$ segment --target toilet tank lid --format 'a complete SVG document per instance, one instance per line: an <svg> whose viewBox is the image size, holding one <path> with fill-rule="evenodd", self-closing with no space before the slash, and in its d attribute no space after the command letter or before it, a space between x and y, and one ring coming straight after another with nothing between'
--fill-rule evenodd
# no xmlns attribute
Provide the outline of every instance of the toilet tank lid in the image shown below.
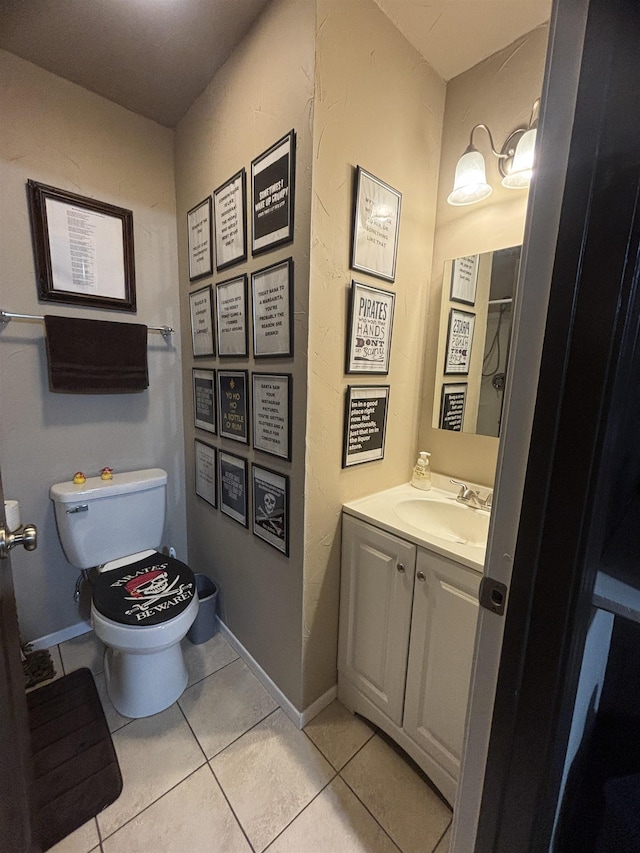
<svg viewBox="0 0 640 853"><path fill-rule="evenodd" d="M167 473L161 468L148 469L114 474L112 480L102 480L99 476L87 478L85 483L78 485L68 482L59 483L51 486L49 496L52 501L63 503L76 503L80 500L88 500L115 495L147 490L167 484Z"/></svg>

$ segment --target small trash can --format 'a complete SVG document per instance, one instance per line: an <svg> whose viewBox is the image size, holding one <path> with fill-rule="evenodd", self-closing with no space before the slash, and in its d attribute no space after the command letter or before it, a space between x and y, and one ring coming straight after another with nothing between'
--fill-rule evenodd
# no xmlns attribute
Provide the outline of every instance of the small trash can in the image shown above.
<svg viewBox="0 0 640 853"><path fill-rule="evenodd" d="M207 575L196 573L195 575L199 605L198 614L187 634L187 638L194 644L201 644L212 638L216 630L215 619L217 600L217 586Z"/></svg>

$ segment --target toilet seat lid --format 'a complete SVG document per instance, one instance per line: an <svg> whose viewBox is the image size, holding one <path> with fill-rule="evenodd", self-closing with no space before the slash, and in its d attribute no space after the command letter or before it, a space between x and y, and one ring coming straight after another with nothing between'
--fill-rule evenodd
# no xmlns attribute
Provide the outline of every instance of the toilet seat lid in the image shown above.
<svg viewBox="0 0 640 853"><path fill-rule="evenodd" d="M120 624L143 627L157 625L176 617L188 607L196 592L195 578L191 569L179 560L156 552L142 559L101 574L93 589L93 605L102 616Z"/></svg>

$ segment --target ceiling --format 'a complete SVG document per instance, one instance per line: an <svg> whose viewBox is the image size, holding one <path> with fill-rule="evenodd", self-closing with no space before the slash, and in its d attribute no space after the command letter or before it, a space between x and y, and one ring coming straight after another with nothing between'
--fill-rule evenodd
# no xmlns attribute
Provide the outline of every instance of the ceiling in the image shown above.
<svg viewBox="0 0 640 853"><path fill-rule="evenodd" d="M270 0L0 0L0 47L167 127L175 126L240 41ZM389 18L446 81L515 40L548 18L551 0L374 0Z"/></svg>

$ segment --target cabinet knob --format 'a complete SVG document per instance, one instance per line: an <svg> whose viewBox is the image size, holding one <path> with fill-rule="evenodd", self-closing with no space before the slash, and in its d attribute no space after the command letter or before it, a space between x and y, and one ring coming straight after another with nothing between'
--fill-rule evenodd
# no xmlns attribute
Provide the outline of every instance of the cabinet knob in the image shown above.
<svg viewBox="0 0 640 853"><path fill-rule="evenodd" d="M416 574L417 579L422 582L425 582L426 578L425 573L419 570Z"/></svg>
<svg viewBox="0 0 640 853"><path fill-rule="evenodd" d="M397 565L397 571L400 573L405 573L405 567L403 564L399 563Z"/></svg>

